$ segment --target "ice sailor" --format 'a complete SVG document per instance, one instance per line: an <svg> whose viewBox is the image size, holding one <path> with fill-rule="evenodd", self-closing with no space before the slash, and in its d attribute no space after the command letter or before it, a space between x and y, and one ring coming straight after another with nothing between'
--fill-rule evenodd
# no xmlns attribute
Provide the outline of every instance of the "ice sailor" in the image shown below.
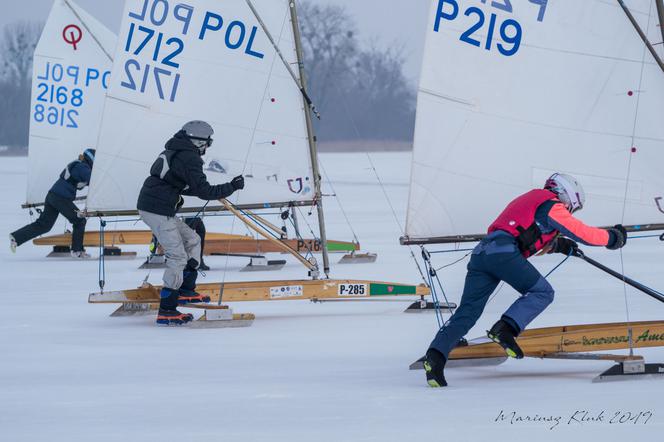
<svg viewBox="0 0 664 442"><path fill-rule="evenodd" d="M180 313L177 309L178 305L192 303L209 302L210 298L196 293L196 281L200 264L201 248L201 238L182 220L175 215L183 203L183 195L196 197L208 201L227 198L236 191L244 188L244 178L240 176L234 178L230 183L219 185L210 185L203 171L203 156L213 143L213 129L208 123L201 121L192 121L187 124L167 142L165 149L159 156L152 166L149 177L145 180L139 196L137 205L141 218L150 228L165 252L167 266L163 278L164 286L161 292L161 301L156 324L163 325L181 325L189 322L193 319L192 315Z"/></svg>
<svg viewBox="0 0 664 442"><path fill-rule="evenodd" d="M475 325L492 293L502 280L510 285L522 295L503 315L488 333L488 337L503 347L509 357L520 359L525 356L515 340L524 329L553 302L555 290L527 259L539 252L573 254L578 247L577 241L589 246L606 247L614 251L626 245L627 233L622 224L608 229L589 227L572 215L585 205L585 192L575 178L562 174L555 174L547 180L544 189L535 189L513 200L488 230L488 236L474 249L468 267L464 290L459 307L446 325L439 331L426 354L425 366L427 381L431 387L443 387L447 385L444 375L444 368L449 354L467 332Z"/></svg>
<svg viewBox="0 0 664 442"><path fill-rule="evenodd" d="M96 149L86 149L77 160L67 165L56 182L51 188L46 196L43 210L36 221L10 234L10 246L13 253L17 247L28 241L48 232L53 228L59 215L63 216L72 224L73 230L72 234L71 253L74 258L80 259L89 258L84 249L84 238L86 219L78 216L78 208L74 202L76 198L77 191L84 189L89 184L96 153Z"/></svg>

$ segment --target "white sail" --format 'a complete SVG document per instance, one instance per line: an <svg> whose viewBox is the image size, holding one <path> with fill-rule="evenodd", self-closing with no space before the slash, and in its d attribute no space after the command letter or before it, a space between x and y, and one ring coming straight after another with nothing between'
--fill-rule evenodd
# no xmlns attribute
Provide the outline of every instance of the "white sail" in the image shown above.
<svg viewBox="0 0 664 442"><path fill-rule="evenodd" d="M426 240L482 234L510 200L529 189L542 186L547 176L556 171L578 176L588 195L588 204L578 216L594 225L664 223L664 213L660 212L654 199L664 195L664 175L660 169L664 159L664 125L661 118L664 105L664 76L617 1L589 0L470 1L434 0L427 25L426 47L419 89L416 130L406 234L411 240ZM659 40L654 0L626 2L654 43Z"/></svg>
<svg viewBox="0 0 664 442"><path fill-rule="evenodd" d="M302 98L299 90L244 0L193 0L184 4L170 0L127 0L101 130L97 156L87 203L87 211L108 213L135 210L138 194L152 164L164 148L165 142L189 120L206 120L215 128L215 142L205 158L208 178L214 184L227 182L239 173L246 176L246 189L234 197L235 204L261 206L272 203L312 201L315 193ZM288 0L257 0L254 4L286 58L294 64L297 60ZM201 207L204 203L197 199L187 199L186 208Z"/></svg>
<svg viewBox="0 0 664 442"><path fill-rule="evenodd" d="M111 58L116 42L116 36L100 23L70 0L55 0L34 54L29 147L29 166L26 204L32 205L42 203L48 191L66 165L75 159L85 148L95 148L100 124L106 87L110 78Z"/></svg>

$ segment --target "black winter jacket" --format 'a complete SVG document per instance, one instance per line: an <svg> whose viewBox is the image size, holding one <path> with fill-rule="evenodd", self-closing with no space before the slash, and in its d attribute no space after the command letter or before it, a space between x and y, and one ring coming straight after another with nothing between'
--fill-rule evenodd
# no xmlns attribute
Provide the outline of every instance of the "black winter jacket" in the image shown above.
<svg viewBox="0 0 664 442"><path fill-rule="evenodd" d="M149 177L145 180L138 199L137 206L139 210L169 217L175 216L178 209L183 195L194 196L207 201L227 198L235 191L231 184L213 185L209 184L203 170L204 163L195 146L181 131L166 143L166 149L157 159L152 166Z"/></svg>

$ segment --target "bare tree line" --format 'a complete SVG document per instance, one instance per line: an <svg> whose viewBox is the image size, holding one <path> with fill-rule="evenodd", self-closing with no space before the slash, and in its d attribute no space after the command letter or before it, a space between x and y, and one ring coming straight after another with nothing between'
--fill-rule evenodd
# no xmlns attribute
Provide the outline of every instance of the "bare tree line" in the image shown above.
<svg viewBox="0 0 664 442"><path fill-rule="evenodd" d="M321 6L308 1L301 5L300 10L302 33L310 95L314 98L323 116L322 120L317 123L317 134L322 141L359 140L390 140L409 141L413 138L415 115L415 88L408 81L403 72L404 59L402 47L381 48L374 44L362 49L354 20L343 7L330 5Z"/></svg>
<svg viewBox="0 0 664 442"><path fill-rule="evenodd" d="M375 45L361 46L354 20L342 6L319 6L308 1L303 3L300 10L303 42L310 93L324 117L317 125L318 137L323 141L387 140L410 141L413 133L415 108L415 91L403 73L404 58L402 48L381 48ZM16 22L5 27L0 39L0 145L24 150L28 143L30 112L32 57L44 24L31 22Z"/></svg>
<svg viewBox="0 0 664 442"><path fill-rule="evenodd" d="M10 24L4 28L0 42L0 97L0 146L8 146L12 148L25 148L28 143L30 108L32 61L34 51L40 36L43 24L32 22L23 21Z"/></svg>

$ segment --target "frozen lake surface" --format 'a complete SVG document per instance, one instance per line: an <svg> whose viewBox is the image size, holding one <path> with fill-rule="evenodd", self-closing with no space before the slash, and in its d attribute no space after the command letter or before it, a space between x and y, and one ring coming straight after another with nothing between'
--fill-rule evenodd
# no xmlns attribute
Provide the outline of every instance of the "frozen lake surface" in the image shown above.
<svg viewBox="0 0 664 442"><path fill-rule="evenodd" d="M401 313L408 303L364 302L314 304L299 301L234 304L236 312L254 312L258 317L252 328L201 330L156 327L152 317L109 318L115 306L87 305L87 294L98 289L98 262L57 261L44 258L49 250L26 244L13 256L5 246L0 248L3 316L0 325L0 440L5 441L390 441L461 441L660 440L664 429L663 380L592 384L592 379L611 365L605 362L542 361L536 360L510 361L496 368L448 369L449 388L434 391L426 386L423 373L408 371L408 365L424 353L437 328L434 314L411 315ZM399 246L400 229L364 154L323 154L322 162L365 250L380 253L376 264L333 267L332 276L419 283L419 276L406 248ZM555 303L531 326L535 327L627 320L623 285L584 263L571 260L549 278L557 291ZM27 161L18 157L0 159L0 226L4 236L30 220L20 206L24 200ZM623 252L626 274L656 288L663 289L662 264L663 244L655 239L633 240ZM403 224L408 193L409 153L371 154L385 188ZM293 261L280 273L239 273L246 259L211 257L207 263L213 268L202 281L305 278L306 272ZM160 283L161 271L138 270L141 260L106 262L107 290L137 287L149 274L149 282ZM663 320L664 306L630 288L626 291L631 320ZM482 335L517 296L505 287L489 305L470 337ZM350 240L353 236L335 200L329 197L326 208L330 239ZM465 261L440 272L451 302L458 302L465 272ZM226 217L206 218L208 231L246 233L244 227ZM635 423L608 423L615 413L651 412L653 416ZM620 253L589 249L588 254L620 270ZM560 256L532 260L545 273L560 262ZM664 348L638 351L652 362L664 362ZM603 416L603 421L581 423L570 418L584 409L590 417ZM437 255L438 266L455 261L464 254ZM110 224L110 229L145 228L141 223ZM66 228L61 217L53 233L60 233ZM98 230L98 220L90 220L87 228ZM514 421L512 413L536 422ZM134 248L143 258L147 250ZM444 193L461 189L438 189ZM314 216L305 217L314 226Z"/></svg>

